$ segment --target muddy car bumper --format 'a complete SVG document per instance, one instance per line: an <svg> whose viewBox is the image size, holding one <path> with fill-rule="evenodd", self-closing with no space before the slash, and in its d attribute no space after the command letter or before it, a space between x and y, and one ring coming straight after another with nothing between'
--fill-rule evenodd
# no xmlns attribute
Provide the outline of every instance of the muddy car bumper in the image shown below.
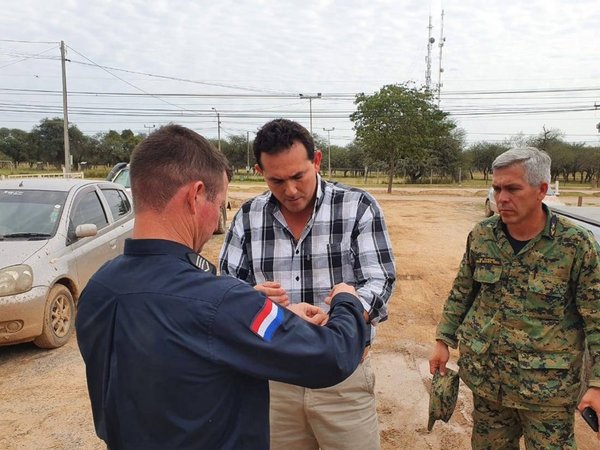
<svg viewBox="0 0 600 450"><path fill-rule="evenodd" d="M48 288L44 287L35 287L27 292L15 295L0 297L0 346L14 343L30 341L41 334L42 330L45 304L48 292Z"/></svg>

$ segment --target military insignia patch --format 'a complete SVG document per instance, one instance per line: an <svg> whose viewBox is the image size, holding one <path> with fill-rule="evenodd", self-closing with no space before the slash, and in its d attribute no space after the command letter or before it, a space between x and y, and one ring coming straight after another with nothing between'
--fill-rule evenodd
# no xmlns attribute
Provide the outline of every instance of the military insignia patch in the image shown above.
<svg viewBox="0 0 600 450"><path fill-rule="evenodd" d="M481 257L476 259L476 264L481 265L502 265L500 259L493 258L489 257Z"/></svg>
<svg viewBox="0 0 600 450"><path fill-rule="evenodd" d="M187 257L190 263L196 267L200 270L204 272L209 272L216 276L216 266L211 263L200 255L192 252L187 253Z"/></svg>

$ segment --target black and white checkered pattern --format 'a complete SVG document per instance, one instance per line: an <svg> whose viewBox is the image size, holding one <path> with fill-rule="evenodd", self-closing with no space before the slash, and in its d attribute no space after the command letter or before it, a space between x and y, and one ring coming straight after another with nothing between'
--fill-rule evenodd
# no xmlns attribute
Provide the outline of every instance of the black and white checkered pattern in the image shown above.
<svg viewBox="0 0 600 450"><path fill-rule="evenodd" d="M254 285L270 281L278 281L286 291L291 303L307 302L328 310L324 300L334 285L343 282L354 285L365 308L374 324L387 319L387 303L391 295L395 278L395 268L392 250L381 210L375 199L364 191L339 184L327 182L318 176L317 197L313 213L297 242L287 226L274 195L267 192L245 203L235 216L220 254L220 274L228 274Z"/></svg>

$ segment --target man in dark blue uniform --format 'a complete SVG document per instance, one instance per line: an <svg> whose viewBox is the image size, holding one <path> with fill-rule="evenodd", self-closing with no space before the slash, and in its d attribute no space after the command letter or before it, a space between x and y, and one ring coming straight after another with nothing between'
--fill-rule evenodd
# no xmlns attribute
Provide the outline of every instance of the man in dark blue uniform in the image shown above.
<svg viewBox="0 0 600 450"><path fill-rule="evenodd" d="M79 347L86 365L87 380L97 435L112 449L267 449L269 445L268 414L268 379L315 388L337 384L351 374L359 363L368 334L362 307L352 286L341 284L332 289L329 318L324 326L316 326L323 318L319 308L306 304L295 305L291 310L276 304L248 285L232 277L216 277L198 254L217 226L221 205L226 197L229 170L226 158L201 136L184 127L169 125L158 130L141 143L132 154L130 172L135 211L134 239L126 241L124 254L104 265L92 278L81 296L76 324Z"/></svg>

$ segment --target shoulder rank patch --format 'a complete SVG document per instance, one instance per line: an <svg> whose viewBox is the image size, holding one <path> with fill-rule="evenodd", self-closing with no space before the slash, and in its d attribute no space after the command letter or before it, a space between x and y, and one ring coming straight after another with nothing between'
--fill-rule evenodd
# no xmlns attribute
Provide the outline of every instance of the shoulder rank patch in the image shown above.
<svg viewBox="0 0 600 450"><path fill-rule="evenodd" d="M252 322L250 329L264 340L270 342L273 336L283 321L284 317L283 310L267 297L263 306Z"/></svg>
<svg viewBox="0 0 600 450"><path fill-rule="evenodd" d="M549 233L551 237L554 237L556 233L556 229L558 220L558 218L556 214L552 214L552 216L550 222L550 226Z"/></svg>
<svg viewBox="0 0 600 450"><path fill-rule="evenodd" d="M502 265L501 260L499 259L488 257L481 257L476 259L475 263L479 265Z"/></svg>
<svg viewBox="0 0 600 450"><path fill-rule="evenodd" d="M190 263L200 270L204 272L209 272L216 276L216 266L211 263L200 255L192 252L187 253L187 257Z"/></svg>

